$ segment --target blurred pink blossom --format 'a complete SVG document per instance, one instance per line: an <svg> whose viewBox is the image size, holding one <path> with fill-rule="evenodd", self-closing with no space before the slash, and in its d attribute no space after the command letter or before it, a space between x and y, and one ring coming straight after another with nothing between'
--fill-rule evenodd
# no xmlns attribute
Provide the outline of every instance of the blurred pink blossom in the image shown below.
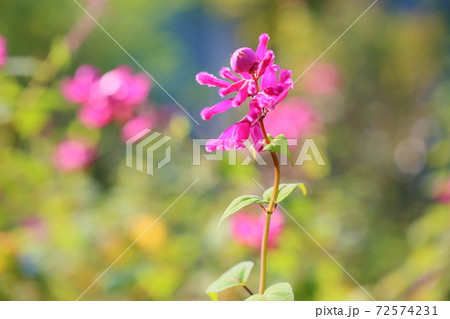
<svg viewBox="0 0 450 319"><path fill-rule="evenodd" d="M88 127L99 128L104 126L110 123L113 117L112 109L107 105L94 105L96 106L89 105L85 105L80 108L78 114L79 118L82 123Z"/></svg>
<svg viewBox="0 0 450 319"><path fill-rule="evenodd" d="M267 133L277 137L279 134L283 134L288 138L298 138L317 131L320 127L319 115L316 112L307 101L297 98L292 98L279 105L276 112L270 112L266 115L267 120L265 124Z"/></svg>
<svg viewBox="0 0 450 319"><path fill-rule="evenodd" d="M5 38L0 35L0 67L1 67L6 63L7 57L7 42Z"/></svg>
<svg viewBox="0 0 450 319"><path fill-rule="evenodd" d="M127 66L120 66L102 75L95 67L88 65L82 65L75 73L74 77L62 80L62 93L69 102L82 105L78 115L81 122L90 127L102 127L114 120L122 124L132 118L136 112L136 108L144 102L147 98L151 85L149 78L144 73L133 74L132 69Z"/></svg>
<svg viewBox="0 0 450 319"><path fill-rule="evenodd" d="M150 87L150 81L148 76L142 73L133 75L131 67L126 66L120 66L104 74L100 79L100 88L103 94L110 97L116 102L120 102L126 104L140 104L144 102L148 95Z"/></svg>
<svg viewBox="0 0 450 319"><path fill-rule="evenodd" d="M230 220L231 226L231 233L234 240L240 243L251 247L258 248L260 247L265 223L265 214L263 213L256 215L243 212L233 215ZM284 227L284 218L281 212L276 209L272 215L271 220L268 241L268 247L277 248L278 239Z"/></svg>
<svg viewBox="0 0 450 319"><path fill-rule="evenodd" d="M48 232L47 227L44 221L44 220L37 216L31 216L33 217L28 217L21 221L23 229L26 231L36 240L41 240L39 241L46 239Z"/></svg>
<svg viewBox="0 0 450 319"><path fill-rule="evenodd" d="M330 95L337 92L342 82L341 75L338 68L332 64L318 64L312 68L305 76L304 81L304 86L307 91L313 94L323 96Z"/></svg>
<svg viewBox="0 0 450 319"><path fill-rule="evenodd" d="M136 117L127 122L123 128L122 127L121 135L122 141L126 142L128 140L134 136L138 133L145 129L152 129L152 128L154 124L152 118L148 115L142 115L137 117Z"/></svg>
<svg viewBox="0 0 450 319"><path fill-rule="evenodd" d="M95 67L88 65L83 65L77 69L73 78L71 79L67 78L62 80L62 92L65 97L69 102L77 104L87 103L89 99L91 93L91 89L94 84L98 81L99 75L99 71Z"/></svg>
<svg viewBox="0 0 450 319"><path fill-rule="evenodd" d="M435 199L439 202L446 204L450 204L450 179L447 180L438 184L435 189Z"/></svg>
<svg viewBox="0 0 450 319"><path fill-rule="evenodd" d="M67 140L60 143L54 151L53 156L53 163L56 169L60 171L67 172L76 170L81 169L86 167L93 162L95 155L94 149L79 141L71 140Z"/></svg>

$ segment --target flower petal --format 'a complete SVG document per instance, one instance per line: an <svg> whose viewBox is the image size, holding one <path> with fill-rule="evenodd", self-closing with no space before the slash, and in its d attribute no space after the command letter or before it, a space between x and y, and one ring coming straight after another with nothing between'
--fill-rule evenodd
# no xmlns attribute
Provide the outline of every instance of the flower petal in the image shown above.
<svg viewBox="0 0 450 319"><path fill-rule="evenodd" d="M248 93L249 81L245 81L245 82L240 89L236 96L233 100L232 105L234 107L239 107L247 98L248 97Z"/></svg>
<svg viewBox="0 0 450 319"><path fill-rule="evenodd" d="M289 79L291 78L292 74L291 70L285 69L287 70L283 70L280 74L280 82L285 82Z"/></svg>
<svg viewBox="0 0 450 319"><path fill-rule="evenodd" d="M80 121L84 124L89 127L98 128L102 127L110 123L112 119L112 113L111 106L107 105L99 107L84 105L80 110L78 114Z"/></svg>
<svg viewBox="0 0 450 319"><path fill-rule="evenodd" d="M147 98L149 91L151 87L151 80L145 73L140 73L133 76L128 83L128 90L127 101L128 103L137 104L143 103Z"/></svg>
<svg viewBox="0 0 450 319"><path fill-rule="evenodd" d="M256 54L259 60L262 60L264 57L266 53L267 49L267 45L270 38L267 33L264 33L260 35L259 40L259 44L257 48Z"/></svg>
<svg viewBox="0 0 450 319"><path fill-rule="evenodd" d="M232 149L236 149L237 150L245 148L244 141L248 139L250 134L250 122L244 119L237 123L236 123L229 127L220 135L218 139L212 139L207 142L205 149L209 152L216 151L214 150L224 151Z"/></svg>
<svg viewBox="0 0 450 319"><path fill-rule="evenodd" d="M230 108L232 107L232 100L234 99L229 99L220 102L211 107L204 108L201 112L201 116L204 120L208 120L212 118L215 114L221 113L226 111Z"/></svg>
<svg viewBox="0 0 450 319"><path fill-rule="evenodd" d="M274 86L277 82L277 74L273 66L268 66L261 80L261 89L263 90L268 87Z"/></svg>
<svg viewBox="0 0 450 319"><path fill-rule="evenodd" d="M249 123L253 123L258 120L261 115L262 111L262 110L260 106L257 101L258 100L252 99L249 104L249 111L246 117L247 120L251 122Z"/></svg>
<svg viewBox="0 0 450 319"><path fill-rule="evenodd" d="M256 122L251 128L251 136L253 141L254 147L257 152L261 152L264 146L264 136L261 128L259 122Z"/></svg>
<svg viewBox="0 0 450 319"><path fill-rule="evenodd" d="M249 80L248 90L247 90L249 95L255 95L258 91L258 87L256 81L252 80L250 82Z"/></svg>
<svg viewBox="0 0 450 319"><path fill-rule="evenodd" d="M215 76L206 72L201 72L196 75L196 79L199 84L203 85L207 85L210 87L220 87L225 88L229 86L230 84L229 82L216 78Z"/></svg>
<svg viewBox="0 0 450 319"><path fill-rule="evenodd" d="M265 56L261 62L260 63L258 68L257 75L259 77L263 75L268 67L272 64L273 64L274 55L273 51L269 50L270 51L267 51Z"/></svg>
<svg viewBox="0 0 450 319"><path fill-rule="evenodd" d="M234 82L240 81L240 78L234 74L232 73L231 69L227 67L223 67L219 72L220 76L226 79L232 80Z"/></svg>
<svg viewBox="0 0 450 319"><path fill-rule="evenodd" d="M232 84L225 88L220 89L219 91L219 95L223 97L227 95L240 89L245 84L246 80L241 80L237 82Z"/></svg>
<svg viewBox="0 0 450 319"><path fill-rule="evenodd" d="M74 103L82 103L86 102L90 94L90 92L94 84L98 82L99 76L99 71L94 67L90 65L81 65L77 70L73 78L71 79L67 78L63 80L62 85L62 92L64 96L69 102Z"/></svg>

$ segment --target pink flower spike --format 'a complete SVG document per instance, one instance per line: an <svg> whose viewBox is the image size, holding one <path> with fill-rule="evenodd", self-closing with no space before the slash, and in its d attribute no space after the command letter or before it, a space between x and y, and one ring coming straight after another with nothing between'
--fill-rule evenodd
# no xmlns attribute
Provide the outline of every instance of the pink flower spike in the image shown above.
<svg viewBox="0 0 450 319"><path fill-rule="evenodd" d="M220 102L211 107L204 108L201 112L201 116L204 120L208 120L212 118L215 114L221 113L226 111L230 108L232 107L232 103L233 99L229 99Z"/></svg>
<svg viewBox="0 0 450 319"><path fill-rule="evenodd" d="M283 90L278 99L277 98L277 103L281 102L282 101L287 97L289 90L293 90L294 86L294 82L292 79L288 79L284 84Z"/></svg>
<svg viewBox="0 0 450 319"><path fill-rule="evenodd" d="M264 33L260 35L259 40L259 44L257 48L256 54L259 60L261 60L265 57L267 49L267 45L270 38L267 33Z"/></svg>
<svg viewBox="0 0 450 319"><path fill-rule="evenodd" d="M249 81L245 81L245 82L242 86L234 99L233 98L232 105L234 107L238 107L247 99L248 95Z"/></svg>
<svg viewBox="0 0 450 319"><path fill-rule="evenodd" d="M236 76L236 75L232 73L230 68L226 67L224 67L219 71L220 76L226 79L228 79L234 82L240 81L240 78Z"/></svg>
<svg viewBox="0 0 450 319"><path fill-rule="evenodd" d="M252 96L256 94L258 91L258 89L256 81L252 80L249 81L248 90L248 95L252 95Z"/></svg>
<svg viewBox="0 0 450 319"><path fill-rule="evenodd" d="M232 149L236 149L237 150L245 148L243 143L249 138L250 132L250 123L244 119L228 128L220 135L218 139L213 139L208 141L205 148L208 152L216 151L214 150L224 151Z"/></svg>
<svg viewBox="0 0 450 319"><path fill-rule="evenodd" d="M263 75L269 65L273 63L274 55L273 51L269 50L268 50L264 58L260 63L258 68L257 75L259 77Z"/></svg>
<svg viewBox="0 0 450 319"><path fill-rule="evenodd" d="M263 149L264 145L264 136L261 128L259 122L256 122L251 128L251 135L255 150L260 153Z"/></svg>
<svg viewBox="0 0 450 319"><path fill-rule="evenodd" d="M67 172L81 169L87 167L94 159L95 154L94 150L81 142L72 140L68 140L60 143L53 153L53 163L56 169L60 171Z"/></svg>
<svg viewBox="0 0 450 319"><path fill-rule="evenodd" d="M6 64L7 59L8 55L7 50L7 42L5 38L0 35L0 67L1 67Z"/></svg>
<svg viewBox="0 0 450 319"><path fill-rule="evenodd" d="M247 47L243 47L235 51L231 56L230 61L231 69L236 73L249 73L255 66L258 61L255 52L251 49Z"/></svg>
<svg viewBox="0 0 450 319"><path fill-rule="evenodd" d="M197 74L196 79L199 84L203 85L207 85L210 87L220 87L225 88L229 86L230 84L229 82L216 78L215 76L206 72L201 72Z"/></svg>
<svg viewBox="0 0 450 319"><path fill-rule="evenodd" d="M246 119L253 123L258 120L262 113L262 110L257 101L254 99L249 102L249 111L246 117Z"/></svg>
<svg viewBox="0 0 450 319"><path fill-rule="evenodd" d="M225 97L227 95L231 93L239 90L246 82L246 80L241 80L237 82L232 84L225 88L219 89L219 94L221 97Z"/></svg>
<svg viewBox="0 0 450 319"><path fill-rule="evenodd" d="M277 74L275 69L273 66L269 66L266 70L261 79L261 89L263 90L268 87L272 87L272 86L276 85L277 81Z"/></svg>
<svg viewBox="0 0 450 319"><path fill-rule="evenodd" d="M255 98L258 104L261 108L267 108L272 102L271 96L268 95L263 93L258 93Z"/></svg>
<svg viewBox="0 0 450 319"><path fill-rule="evenodd" d="M201 115L206 121L216 114L223 112L232 107L239 107L250 97L249 110L246 116L239 122L225 130L219 138L209 140L205 149L210 152L217 150L221 151L244 148L243 141L252 136L256 150L261 151L264 144L262 140L262 129L258 121L261 115L273 110L277 104L287 96L289 89L293 87L290 70L284 70L274 63L274 52L266 48L270 37L266 34L261 34L259 38L260 42L256 52L247 47L240 48L233 53L230 60L231 69L224 66L220 71L220 76L225 79L233 81L222 87L213 76L204 72L197 74L197 81L201 84L205 84L219 86L219 96L224 97L233 92L237 92L234 98L217 104L202 110Z"/></svg>
<svg viewBox="0 0 450 319"><path fill-rule="evenodd" d="M288 69L284 70L280 73L280 82L285 82L289 79L291 78L292 74L291 70L286 70Z"/></svg>
<svg viewBox="0 0 450 319"><path fill-rule="evenodd" d="M233 136L237 141L238 144L243 142L249 138L250 132L250 122L249 122L245 120L241 120L241 121L232 126L233 128L234 126ZM243 144L241 148L244 148Z"/></svg>

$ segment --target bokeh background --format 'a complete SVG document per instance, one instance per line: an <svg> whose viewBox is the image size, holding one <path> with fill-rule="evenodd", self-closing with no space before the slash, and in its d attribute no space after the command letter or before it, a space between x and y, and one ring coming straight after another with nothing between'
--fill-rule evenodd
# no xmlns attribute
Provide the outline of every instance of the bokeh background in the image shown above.
<svg viewBox="0 0 450 319"><path fill-rule="evenodd" d="M201 125L194 123L155 82L133 108L133 116L145 117L137 126L148 127L171 137L172 161L150 176L125 166L124 127L133 130L129 115L103 124L87 125L79 113L82 106L69 100L61 90L82 64L94 65L101 74L129 64L135 74L143 71L71 0L59 1L1 0L0 5L0 129L0 300L75 300L198 177L198 182L84 295L82 300L208 300L203 290L226 269L243 260L259 261L258 252L250 238L259 213L258 208L245 210L215 231L220 216L230 201L238 195L262 193L252 178L269 188L272 178L271 168L254 164L229 166L226 153L223 161L202 161L201 166L192 166L192 138L213 138L245 112L244 107L203 122L199 115L200 110L220 100L216 90L197 85L194 75L201 71L217 74L235 49L242 46L256 48L259 34L267 32L279 66L293 70L294 80L370 5L372 1L322 0L299 1L291 0L182 0L160 1L93 0L79 1L101 24ZM289 98L275 110L272 130L287 129L292 138L313 138L326 162L324 167L312 162L282 169L282 182L304 181L309 193L305 198L298 191L285 202L285 209L377 300L449 300L450 202L450 2L434 0L381 0L299 80ZM296 300L369 300L367 295L290 219L281 214L276 240L269 252L268 284L287 280L293 286ZM233 288L219 295L222 300L240 300L246 296L244 289ZM248 285L256 290L259 269L255 266ZM238 162L249 154L240 151Z"/></svg>

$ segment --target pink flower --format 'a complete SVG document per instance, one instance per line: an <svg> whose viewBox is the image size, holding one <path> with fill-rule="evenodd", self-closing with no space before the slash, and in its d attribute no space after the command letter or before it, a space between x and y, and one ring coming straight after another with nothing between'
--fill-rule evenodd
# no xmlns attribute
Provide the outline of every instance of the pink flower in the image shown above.
<svg viewBox="0 0 450 319"><path fill-rule="evenodd" d="M335 65L331 64L318 64L311 69L309 73L305 77L304 82L304 86L307 91L313 94L322 96L329 95L337 92L341 83L341 76L339 70Z"/></svg>
<svg viewBox="0 0 450 319"><path fill-rule="evenodd" d="M48 231L47 226L44 220L39 217L35 216L31 216L26 218L21 222L22 226L33 239L36 240L40 241L45 240L48 234Z"/></svg>
<svg viewBox="0 0 450 319"><path fill-rule="evenodd" d="M97 69L92 66L88 65L81 65L75 73L74 77L71 79L63 79L62 84L62 92L64 96L69 102L79 104L87 102L91 93L91 89L94 83L98 82L99 72Z"/></svg>
<svg viewBox="0 0 450 319"><path fill-rule="evenodd" d="M121 66L102 75L96 68L88 65L83 65L76 71L75 76L71 79L64 79L62 83L62 90L63 94L68 101L82 106L79 112L80 121L87 126L99 128L105 126L114 120L120 123L126 122L132 118L136 112L136 108L145 101L148 95L151 85L150 81L146 75L141 73L134 75L129 67L125 66Z"/></svg>
<svg viewBox="0 0 450 319"><path fill-rule="evenodd" d="M289 89L294 88L290 70L284 70L274 64L274 52L267 49L269 36L263 33L259 38L260 42L256 52L246 47L240 48L233 53L230 60L231 69L227 67L222 68L219 74L223 80L205 72L200 72L196 78L199 84L219 88L219 96L224 97L235 92L234 97L222 101L211 107L204 108L201 113L203 119L208 120L218 113L224 112L233 107L239 107L250 97L249 114L235 124L226 129L219 138L210 140L206 146L206 150L210 152L216 150L223 151L233 149L244 149L244 142L251 136L255 149L259 152L263 149L262 132L258 120L263 117L287 96Z"/></svg>
<svg viewBox="0 0 450 319"><path fill-rule="evenodd" d="M104 95L109 97L116 102L119 102L125 104L141 104L147 99L151 84L149 78L144 73L133 75L130 67L126 66L119 66L119 67L104 74L99 81L100 89Z"/></svg>
<svg viewBox="0 0 450 319"><path fill-rule="evenodd" d="M205 148L208 152L217 151L215 150L224 151L234 149L238 150L246 148L245 147L244 143L250 136L254 143L254 149L259 152L263 149L263 138L264 138L258 119L261 115L261 110L255 99L249 102L249 113L242 119L228 128L220 135L218 139L212 139L207 142ZM212 108L219 106L217 105Z"/></svg>
<svg viewBox="0 0 450 319"><path fill-rule="evenodd" d="M95 155L94 149L89 147L85 144L79 141L71 140L67 140L60 143L53 153L53 163L56 169L60 171L67 172L82 169L86 167L93 162Z"/></svg>
<svg viewBox="0 0 450 319"><path fill-rule="evenodd" d="M8 55L7 50L7 42L5 38L0 35L0 66L1 68L4 64L5 65Z"/></svg>
<svg viewBox="0 0 450 319"><path fill-rule="evenodd" d="M84 105L79 111L78 115L81 122L88 127L95 128L100 128L105 126L111 122L112 118L112 112L111 108L107 105L100 106L96 106Z"/></svg>
<svg viewBox="0 0 450 319"><path fill-rule="evenodd" d="M297 138L316 131L321 127L318 114L313 110L308 102L304 100L296 98L293 98L279 105L276 112L269 112L266 117L267 120L265 125L267 133L277 137L279 134L283 134L288 138Z"/></svg>
<svg viewBox="0 0 450 319"><path fill-rule="evenodd" d="M438 183L435 189L435 197L436 201L446 204L450 204L450 179L447 180L443 182L439 183Z"/></svg>
<svg viewBox="0 0 450 319"><path fill-rule="evenodd" d="M265 221L265 215L263 214L256 215L245 213L239 213L232 216L230 220L231 226L231 232L233 239L240 243L250 247L259 248L261 244ZM277 247L278 240L284 228L284 218L282 214L279 210L275 210L271 218L268 241L268 246L273 248Z"/></svg>
<svg viewBox="0 0 450 319"><path fill-rule="evenodd" d="M128 121L122 129L121 134L122 141L126 142L128 140L137 134L145 129L151 129L154 125L153 120L148 116L138 116Z"/></svg>
<svg viewBox="0 0 450 319"><path fill-rule="evenodd" d="M250 132L251 124L248 120L244 119L239 122L233 125L228 128L220 135L218 139L212 139L208 141L205 148L209 153L216 150L223 151L233 149L237 149L237 150L245 148L243 142L249 138Z"/></svg>

